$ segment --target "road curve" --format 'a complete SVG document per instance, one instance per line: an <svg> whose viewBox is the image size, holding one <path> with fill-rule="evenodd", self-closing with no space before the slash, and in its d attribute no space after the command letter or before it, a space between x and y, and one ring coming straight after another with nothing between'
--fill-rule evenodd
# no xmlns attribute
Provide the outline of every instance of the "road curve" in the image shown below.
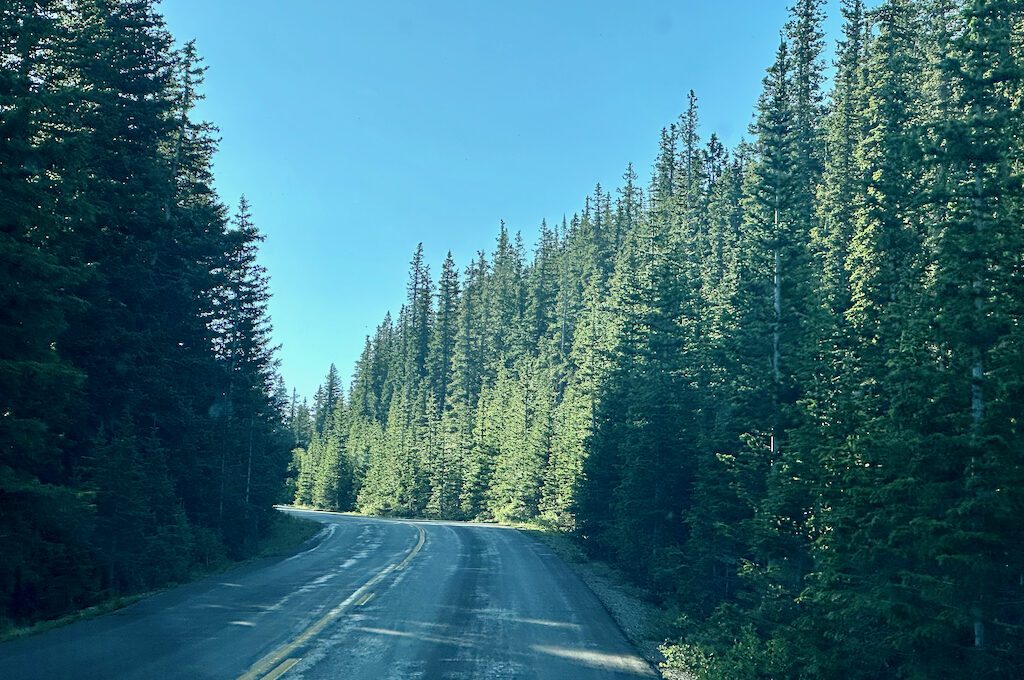
<svg viewBox="0 0 1024 680"><path fill-rule="evenodd" d="M354 680L458 679L629 679L655 677L587 587L544 545L514 529L454 522L389 520L307 511L288 511L325 524L317 540L292 557L235 570L150 597L122 610L28 638L0 644L0 675L9 679L110 678L312 679L343 678Z"/></svg>

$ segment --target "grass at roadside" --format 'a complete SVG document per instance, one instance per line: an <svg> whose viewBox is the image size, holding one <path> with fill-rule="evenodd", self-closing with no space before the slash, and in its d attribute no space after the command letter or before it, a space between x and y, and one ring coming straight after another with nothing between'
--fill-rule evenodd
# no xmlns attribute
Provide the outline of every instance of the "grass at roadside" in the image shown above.
<svg viewBox="0 0 1024 680"><path fill-rule="evenodd" d="M170 584L164 588L145 592L116 596L92 606L68 614L58 618L40 621L27 625L6 624L0 620L0 642L38 634L79 621L90 619L122 609L144 598L185 583L195 581L213 574L225 572L260 559L287 555L318 533L322 527L321 523L297 517L278 511L273 517L266 536L262 537L254 555L244 561L235 561L224 558L211 563L202 568L195 568L187 581Z"/></svg>
<svg viewBox="0 0 1024 680"><path fill-rule="evenodd" d="M0 642L38 634L76 622L89 619L124 608L158 591L119 596L110 599L93 606L79 610L55 619L45 620L27 625L0 625Z"/></svg>
<svg viewBox="0 0 1024 680"><path fill-rule="evenodd" d="M256 555L257 558L286 555L318 533L324 527L321 523L277 511L266 536L261 539L259 548Z"/></svg>

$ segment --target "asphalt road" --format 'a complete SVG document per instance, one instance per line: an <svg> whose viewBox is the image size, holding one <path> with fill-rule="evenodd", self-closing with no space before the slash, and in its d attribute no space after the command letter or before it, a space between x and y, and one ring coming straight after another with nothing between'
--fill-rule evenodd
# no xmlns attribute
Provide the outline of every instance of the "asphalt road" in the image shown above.
<svg viewBox="0 0 1024 680"><path fill-rule="evenodd" d="M156 679L185 678L256 678L378 680L449 678L483 680L504 678L580 680L655 677L590 591L546 546L512 529L463 523L389 520L291 510L326 525L316 540L291 557L229 572L153 596L115 613L0 645L0 676L7 679L106 678Z"/></svg>

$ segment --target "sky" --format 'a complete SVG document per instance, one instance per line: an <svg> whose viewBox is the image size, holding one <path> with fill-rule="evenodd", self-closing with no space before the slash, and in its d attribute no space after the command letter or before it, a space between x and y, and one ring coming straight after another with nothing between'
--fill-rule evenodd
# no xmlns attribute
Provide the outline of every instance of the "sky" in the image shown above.
<svg viewBox="0 0 1024 680"><path fill-rule="evenodd" d="M616 188L629 161L647 184L661 130L681 114L690 88L698 95L703 138L714 132L730 147L746 135L765 71L772 61L791 0L517 0L511 3L494 0L162 0L159 7L178 43L194 38L209 70L197 116L219 126L221 141L215 160L216 188L225 202L234 206L243 193L251 202L256 223L267 236L260 255L271 276L271 313L284 379L310 399L332 362L348 377L366 339L389 310L396 312L403 302L409 261L421 241L435 278L449 249L461 270L479 249L491 251L502 219L532 246L542 217L551 222L577 211L598 182L606 189ZM828 0L826 30L831 45L839 31L838 0Z"/></svg>

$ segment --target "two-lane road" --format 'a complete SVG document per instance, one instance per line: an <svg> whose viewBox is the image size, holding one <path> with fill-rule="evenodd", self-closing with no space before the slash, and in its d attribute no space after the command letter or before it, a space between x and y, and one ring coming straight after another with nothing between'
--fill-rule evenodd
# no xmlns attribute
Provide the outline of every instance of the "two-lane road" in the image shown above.
<svg viewBox="0 0 1024 680"><path fill-rule="evenodd" d="M457 678L480 680L492 678L623 679L654 676L586 586L546 546L512 529L451 522L401 521L292 510L326 525L318 540L294 556L272 563L240 569L157 595L115 613L0 646L0 676L7 678L224 678L344 678L354 680Z"/></svg>

